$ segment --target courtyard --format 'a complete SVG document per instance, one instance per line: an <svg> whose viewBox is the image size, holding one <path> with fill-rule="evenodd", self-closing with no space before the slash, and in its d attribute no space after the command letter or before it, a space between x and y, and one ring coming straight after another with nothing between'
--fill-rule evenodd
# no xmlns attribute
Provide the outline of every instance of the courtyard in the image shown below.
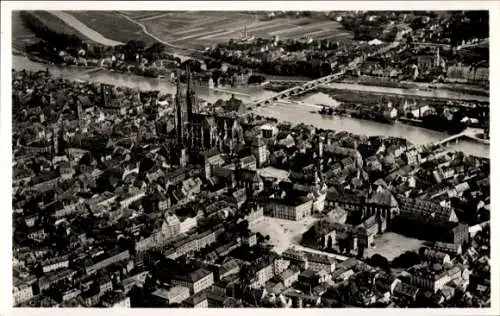
<svg viewBox="0 0 500 316"><path fill-rule="evenodd" d="M274 178L281 180L287 180L289 175L288 171L282 169L278 169L274 167L267 167L258 170L259 175L263 177L267 177Z"/></svg>
<svg viewBox="0 0 500 316"><path fill-rule="evenodd" d="M390 261L407 251L412 251L417 250L424 245L424 241L413 238L411 238L392 232L387 232L382 235L374 237L374 241L375 245L365 250L364 257L370 257L375 254L379 254L385 257Z"/></svg>
<svg viewBox="0 0 500 316"><path fill-rule="evenodd" d="M270 238L269 243L273 245L276 252L280 254L292 245L298 245L302 237L302 234L308 230L319 219L312 217L307 217L300 221L293 221L270 217L262 217L262 218L250 224L249 227L253 232L258 232L265 236L269 234Z"/></svg>

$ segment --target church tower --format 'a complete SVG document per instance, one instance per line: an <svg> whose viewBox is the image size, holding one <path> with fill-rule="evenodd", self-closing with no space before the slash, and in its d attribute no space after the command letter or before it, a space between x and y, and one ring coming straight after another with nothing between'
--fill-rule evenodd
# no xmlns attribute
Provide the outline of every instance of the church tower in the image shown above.
<svg viewBox="0 0 500 316"><path fill-rule="evenodd" d="M257 164L257 167L260 168L266 164L267 162L267 146L263 139L262 140L262 136L258 135L252 142L251 147L251 151L254 156L255 156Z"/></svg>
<svg viewBox="0 0 500 316"><path fill-rule="evenodd" d="M323 137L319 136L317 136L315 142L315 147L314 145L316 160L316 165L319 169L321 172L323 168L324 144Z"/></svg>
<svg viewBox="0 0 500 316"><path fill-rule="evenodd" d="M65 137L65 131L63 122L60 118L60 120L57 124L53 129L52 139L53 151L54 154L57 155L63 154L66 148Z"/></svg>
<svg viewBox="0 0 500 316"><path fill-rule="evenodd" d="M185 129L182 107L182 96L180 82L180 73L178 73L177 76L177 89L175 99L175 104L176 118L175 122L176 130L176 139L177 145L183 145L184 143L184 127Z"/></svg>
<svg viewBox="0 0 500 316"><path fill-rule="evenodd" d="M189 161L189 156L185 145L186 129L186 124L184 116L182 95L180 81L180 73L178 73L177 78L177 90L175 98L176 124L176 158L178 164L181 168L185 168Z"/></svg>
<svg viewBox="0 0 500 316"><path fill-rule="evenodd" d="M435 65L433 66L438 67L441 65L440 49L441 48L437 47L435 57Z"/></svg>
<svg viewBox="0 0 500 316"><path fill-rule="evenodd" d="M187 66L187 88L186 95L187 115L187 119L189 123L192 123L193 119L193 113L197 113L198 111L197 98L193 83L192 76L189 66Z"/></svg>
<svg viewBox="0 0 500 316"><path fill-rule="evenodd" d="M109 107L111 104L112 94L113 86L111 85L105 84L101 84L101 95L102 101L101 106L105 107Z"/></svg>
<svg viewBox="0 0 500 316"><path fill-rule="evenodd" d="M52 133L52 149L54 154L57 155L59 154L59 147L60 149L59 142L59 129L58 127L54 127Z"/></svg>
<svg viewBox="0 0 500 316"><path fill-rule="evenodd" d="M83 129L84 122L83 121L83 110L81 102L78 102L77 109L78 122L80 131Z"/></svg>

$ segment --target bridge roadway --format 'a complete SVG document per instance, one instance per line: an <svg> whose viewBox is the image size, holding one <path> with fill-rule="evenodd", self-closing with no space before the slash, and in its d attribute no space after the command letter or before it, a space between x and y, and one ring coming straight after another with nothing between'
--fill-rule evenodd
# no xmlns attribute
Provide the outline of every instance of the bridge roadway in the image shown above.
<svg viewBox="0 0 500 316"><path fill-rule="evenodd" d="M442 48L446 50L450 50L451 49L451 45L449 44L438 43L424 42L413 42L412 45L416 46L420 46L427 47L438 48L436 47Z"/></svg>
<svg viewBox="0 0 500 316"><path fill-rule="evenodd" d="M455 140L459 141L458 140L463 137L471 139L475 141L478 141L485 144L489 144L489 141L479 138L475 135L485 132L481 129L475 128L466 128L465 130L460 133L453 135L441 140L434 143L432 144L435 145L439 146L441 145L445 145Z"/></svg>
<svg viewBox="0 0 500 316"><path fill-rule="evenodd" d="M409 151L418 147L425 146L441 146L446 145L455 140L457 140L457 141L461 138L468 138L474 141L476 141L484 144L489 145L490 142L487 140L479 138L475 135L479 134L484 133L484 130L479 128L472 128L468 127L463 131L461 133L455 134L443 139L429 144L421 145L414 144L414 145L407 148L406 151Z"/></svg>
<svg viewBox="0 0 500 316"><path fill-rule="evenodd" d="M325 76L285 90L277 93L273 96L268 97L257 101L251 105L252 107L264 105L268 104L293 95L298 95L316 88L321 85L328 83L344 75L348 69L354 69L366 60L366 58L374 56L385 53L397 47L401 44L398 40L388 45L381 48L377 52L370 53L365 56L361 57L357 57L345 68L336 73Z"/></svg>

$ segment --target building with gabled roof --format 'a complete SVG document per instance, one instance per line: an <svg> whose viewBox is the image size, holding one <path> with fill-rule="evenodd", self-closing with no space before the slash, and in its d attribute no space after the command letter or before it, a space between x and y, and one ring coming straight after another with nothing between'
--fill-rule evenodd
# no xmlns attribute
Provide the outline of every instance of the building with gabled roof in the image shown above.
<svg viewBox="0 0 500 316"><path fill-rule="evenodd" d="M172 280L172 284L177 285L188 287L190 289L190 293L195 294L213 285L214 281L214 276L212 272L202 268L200 268L186 275L181 275L175 276Z"/></svg>

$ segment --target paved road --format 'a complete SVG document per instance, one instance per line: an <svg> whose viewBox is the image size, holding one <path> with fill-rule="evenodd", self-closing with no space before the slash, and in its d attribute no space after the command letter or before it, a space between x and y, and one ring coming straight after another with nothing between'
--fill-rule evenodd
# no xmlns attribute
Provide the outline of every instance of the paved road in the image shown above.
<svg viewBox="0 0 500 316"><path fill-rule="evenodd" d="M55 16L63 21L71 27L77 30L88 38L95 42L100 43L104 45L111 46L123 45L123 43L109 39L105 37L101 34L90 28L86 25L77 19L77 18L70 14L62 11L46 11Z"/></svg>
<svg viewBox="0 0 500 316"><path fill-rule="evenodd" d="M322 251L300 245L295 244L293 247L296 250L301 251L318 254L325 255L336 259L342 261L349 259L349 257Z"/></svg>
<svg viewBox="0 0 500 316"><path fill-rule="evenodd" d="M161 39L148 31L145 25L137 21L136 21L128 16L120 13L122 16L131 22L141 27L144 33L159 42L169 47L170 47L181 50L196 52L200 52L202 51L196 49L183 47L172 44ZM188 59L191 57L181 56L183 55L173 54L182 59Z"/></svg>

